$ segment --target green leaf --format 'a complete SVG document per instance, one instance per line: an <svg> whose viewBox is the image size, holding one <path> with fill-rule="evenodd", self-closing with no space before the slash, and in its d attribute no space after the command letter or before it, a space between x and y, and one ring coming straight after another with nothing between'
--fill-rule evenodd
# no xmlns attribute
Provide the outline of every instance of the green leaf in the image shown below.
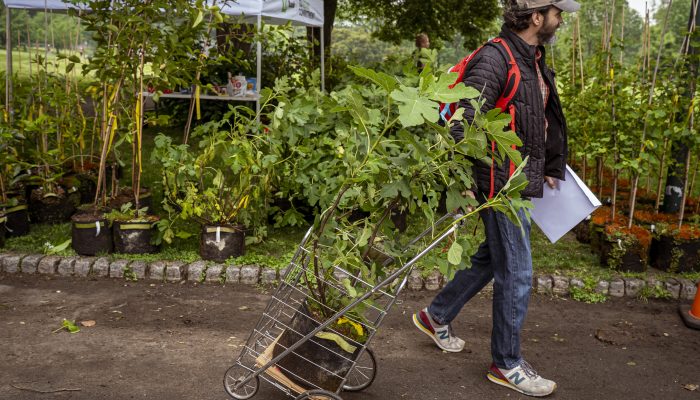
<svg viewBox="0 0 700 400"><path fill-rule="evenodd" d="M349 66L348 68L354 72L357 76L368 79L381 87L387 91L387 93L392 92L396 88L398 84L397 79L385 73L381 72L377 72L373 70L355 66Z"/></svg>
<svg viewBox="0 0 700 400"><path fill-rule="evenodd" d="M355 288L353 287L349 278L345 278L341 281L348 294L351 298L353 298L357 297L357 292Z"/></svg>
<svg viewBox="0 0 700 400"><path fill-rule="evenodd" d="M445 103L451 103L459 101L463 99L471 99L479 97L479 92L475 89L471 87L465 86L463 82L460 82L452 88L449 87L455 82L458 73L449 73L441 75L430 97L433 100Z"/></svg>
<svg viewBox="0 0 700 400"><path fill-rule="evenodd" d="M469 204L466 198L462 196L461 191L453 188L450 188L447 192L447 197L446 202L447 210L450 211L456 210L460 208L466 208Z"/></svg>
<svg viewBox="0 0 700 400"><path fill-rule="evenodd" d="M174 235L178 238L185 239L191 238L190 237L194 236L194 234L184 231L179 231Z"/></svg>
<svg viewBox="0 0 700 400"><path fill-rule="evenodd" d="M402 85L400 88L391 92L391 97L395 100L400 103L399 107L399 120L403 126L408 127L420 125L426 120L434 123L438 121L439 117L438 104L428 98L421 96L416 88L407 87Z"/></svg>
<svg viewBox="0 0 700 400"><path fill-rule="evenodd" d="M223 23L224 21L224 19L221 13L217 10L212 10L214 18L217 23Z"/></svg>
<svg viewBox="0 0 700 400"><path fill-rule="evenodd" d="M410 186L402 179L400 179L389 183L383 186L380 193L383 198L392 199L397 197L400 192L402 196L406 198L411 198L411 193Z"/></svg>
<svg viewBox="0 0 700 400"><path fill-rule="evenodd" d="M411 133L406 130L400 130L397 135L401 140L413 146L417 152L421 156L428 156L429 152L428 148L422 143L416 139L415 135Z"/></svg>
<svg viewBox="0 0 700 400"><path fill-rule="evenodd" d="M491 137L496 143L500 154L505 155L510 159L515 162L516 166L522 164L522 157L520 153L517 149L513 149L512 146L522 146L522 141L518 137L514 131L496 131L491 131Z"/></svg>
<svg viewBox="0 0 700 400"><path fill-rule="evenodd" d="M194 22L192 27L194 28L196 27L203 21L204 15L202 10L199 10L198 14Z"/></svg>
<svg viewBox="0 0 700 400"><path fill-rule="evenodd" d="M68 59L70 62L75 63L81 63L81 62L80 58L76 55L71 55Z"/></svg>
<svg viewBox="0 0 700 400"><path fill-rule="evenodd" d="M55 246L47 243L45 246L45 253L49 255L52 255L57 254L65 250L71 245L72 239L69 239L64 242Z"/></svg>
<svg viewBox="0 0 700 400"><path fill-rule="evenodd" d="M451 246L448 252L448 262L453 265L459 265L461 261L462 257L463 249L461 245L456 241L454 241Z"/></svg>
<svg viewBox="0 0 700 400"><path fill-rule="evenodd" d="M357 246L362 247L366 246L368 243L368 241L371 236L372 231L370 227L366 226L363 230L358 240L357 241Z"/></svg>
<svg viewBox="0 0 700 400"><path fill-rule="evenodd" d="M80 329L75 323L75 321L70 321L66 319L63 319L62 326L65 329L69 332L73 334L73 333L77 333L81 330Z"/></svg>
<svg viewBox="0 0 700 400"><path fill-rule="evenodd" d="M350 345L347 341L337 334L330 332L321 331L323 332L318 332L315 336L322 339L329 340L334 342L345 351L352 354L358 349L354 346Z"/></svg>

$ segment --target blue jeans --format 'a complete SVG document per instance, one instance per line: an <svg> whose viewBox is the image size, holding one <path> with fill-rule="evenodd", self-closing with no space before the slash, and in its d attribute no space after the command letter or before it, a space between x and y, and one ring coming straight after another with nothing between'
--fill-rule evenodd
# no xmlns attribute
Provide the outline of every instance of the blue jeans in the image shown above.
<svg viewBox="0 0 700 400"><path fill-rule="evenodd" d="M466 303L493 279L493 324L491 342L491 350L493 361L498 368L511 369L519 365L522 359L520 351L520 333L527 312L532 282L532 264L530 244L530 223L521 209L518 214L525 231L524 235L519 227L511 222L503 213L489 209L479 212L485 228L486 238L471 259L472 264L471 268L458 271L453 279L442 289L429 306L428 310L437 324L449 324L457 315Z"/></svg>

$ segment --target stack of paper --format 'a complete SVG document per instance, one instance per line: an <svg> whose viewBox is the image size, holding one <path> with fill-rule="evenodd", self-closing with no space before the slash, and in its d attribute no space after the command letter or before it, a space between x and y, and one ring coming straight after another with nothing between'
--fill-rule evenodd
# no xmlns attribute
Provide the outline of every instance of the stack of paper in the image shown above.
<svg viewBox="0 0 700 400"><path fill-rule="evenodd" d="M531 212L532 219L549 239L553 244L601 205L601 203L580 178L574 172L567 164L566 169L565 181L557 181L559 187L552 189L545 183L543 198L533 199L534 208Z"/></svg>

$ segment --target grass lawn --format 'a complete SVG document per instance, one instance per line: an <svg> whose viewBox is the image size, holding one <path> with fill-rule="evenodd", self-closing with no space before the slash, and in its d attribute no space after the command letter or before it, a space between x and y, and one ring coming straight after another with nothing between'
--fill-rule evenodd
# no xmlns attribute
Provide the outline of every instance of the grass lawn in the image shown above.
<svg viewBox="0 0 700 400"><path fill-rule="evenodd" d="M88 61L86 52L82 57L77 51L59 50L58 52L52 51L47 54L44 48L33 48L29 51L19 50L15 48L12 51L12 70L14 74L22 78L30 77L30 69L33 75L37 75L38 67L35 56L48 57L48 72L63 75L65 74L66 66L69 62L65 59L61 60L58 59L58 53L69 56L76 55L80 57L83 63L87 63ZM77 80L90 79L94 76L94 71L86 76L83 75L80 65L76 65L71 74L72 78ZM7 53L7 49L0 49L0 68L6 71ZM144 66L144 71L146 75L151 74L151 64L149 63Z"/></svg>
<svg viewBox="0 0 700 400"><path fill-rule="evenodd" d="M38 72L38 66L36 62L36 56L46 57L48 55L43 48L33 48L30 52L13 49L12 54L12 72L20 77L26 78L30 76L30 67L33 76ZM56 51L48 52L49 73L65 74L66 65L70 62L66 60L58 60ZM4 70L6 70L7 56L7 49L0 49L0 64ZM75 68L73 73L74 79L84 79L79 68ZM72 55L79 55L79 52L71 52L60 50L61 54Z"/></svg>

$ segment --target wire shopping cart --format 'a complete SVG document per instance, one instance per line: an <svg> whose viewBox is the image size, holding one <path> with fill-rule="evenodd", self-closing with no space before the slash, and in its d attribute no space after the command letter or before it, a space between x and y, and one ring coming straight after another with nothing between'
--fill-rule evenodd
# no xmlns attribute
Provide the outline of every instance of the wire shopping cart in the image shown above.
<svg viewBox="0 0 700 400"><path fill-rule="evenodd" d="M335 266L333 275L322 283L344 295L349 301L338 309L326 307L330 317L321 322L308 306L312 301L308 279L313 274L309 242L313 228L309 229L297 249L284 276L234 364L227 371L224 378L225 391L233 398L242 400L252 398L258 391L261 379L297 400L343 399L338 394L343 391L361 391L370 386L375 379L377 366L374 354L368 345L406 283L414 264L442 242L459 227L451 221L462 215L448 213L411 240L405 248L406 252L428 235L433 234L429 244L375 286L339 266ZM395 263L395 259L377 249L380 264L386 267ZM364 334L365 340L360 342L350 334L353 330ZM336 324L341 321L350 331L338 329ZM446 230L436 236L439 227Z"/></svg>

